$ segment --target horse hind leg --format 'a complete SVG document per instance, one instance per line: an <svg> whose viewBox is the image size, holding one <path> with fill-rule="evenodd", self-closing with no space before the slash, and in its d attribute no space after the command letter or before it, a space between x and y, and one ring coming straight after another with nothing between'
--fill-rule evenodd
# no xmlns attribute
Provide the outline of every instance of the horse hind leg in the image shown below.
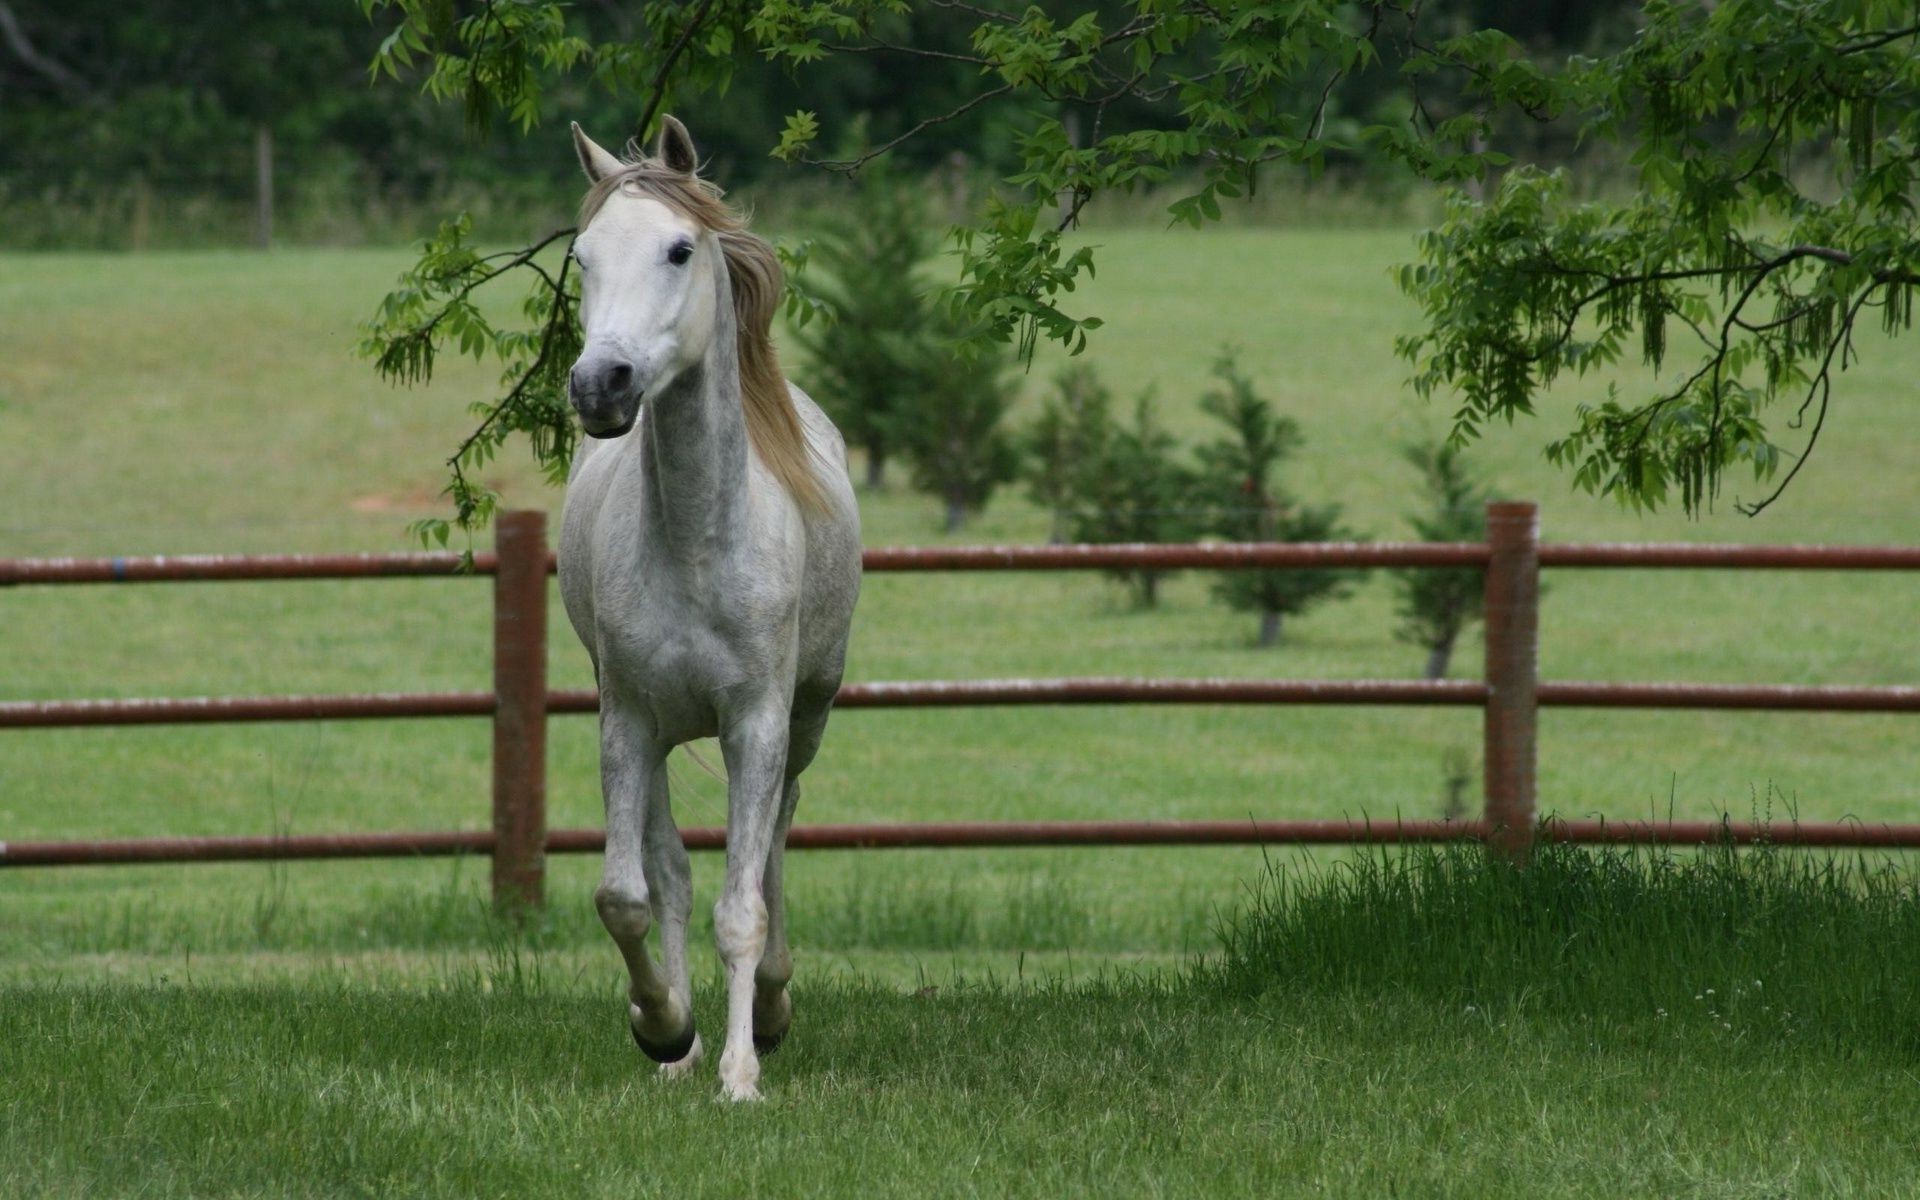
<svg viewBox="0 0 1920 1200"><path fill-rule="evenodd" d="M760 1056L771 1054L779 1048L791 1025L792 1007L788 986L793 970L785 923L783 865L784 845L799 798L799 779L791 777L785 782L781 803L761 890L768 913L768 940L754 975L753 1043Z"/></svg>
<svg viewBox="0 0 1920 1200"><path fill-rule="evenodd" d="M673 818L668 789L668 778L664 758L655 771L646 814L645 855L648 877L652 885L653 913L661 928L663 965L670 993L684 1012L691 1013L691 986L687 942L692 896L691 868L684 841ZM676 1060L660 1062L662 1079L676 1079L689 1075L702 1056L702 1043L696 1032L686 1053Z"/></svg>
<svg viewBox="0 0 1920 1200"><path fill-rule="evenodd" d="M662 1063L682 1061L692 1053L696 1037L689 1003L672 991L668 978L653 961L645 943L654 921L654 906L644 862L649 795L657 789L661 804L666 802L664 758L615 706L603 703L601 767L606 810L607 842L601 883L594 896L599 916L624 958L630 979L628 1017L631 1034L646 1056Z"/></svg>
<svg viewBox="0 0 1920 1200"><path fill-rule="evenodd" d="M809 714L791 722L780 804L761 890L768 912L768 942L756 969L753 1015L753 1042L760 1055L770 1054L779 1048L791 1027L792 1004L788 986L793 970L786 926L784 896L784 849L800 795L799 777L811 763L822 741L832 698L838 687L837 679L816 689L814 695L798 695L796 707Z"/></svg>

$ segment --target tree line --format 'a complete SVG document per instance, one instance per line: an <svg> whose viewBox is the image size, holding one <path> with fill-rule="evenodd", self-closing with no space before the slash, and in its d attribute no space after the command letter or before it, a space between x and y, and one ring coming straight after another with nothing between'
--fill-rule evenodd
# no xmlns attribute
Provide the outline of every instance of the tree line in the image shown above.
<svg viewBox="0 0 1920 1200"><path fill-rule="evenodd" d="M358 0L255 0L234 7L179 0L0 0L0 245L129 245L144 204L162 215L189 200L245 214L276 181L284 204L305 199L335 210L337 228L405 238L407 231L371 220L374 209L412 213L421 234L431 209L467 208L490 236L522 236L530 213L560 211L573 190L573 163L549 142L509 136L530 113L483 87L465 90L458 106L441 105L421 87L430 76L426 34L388 27L381 4ZM788 187L806 172L769 156L796 108L810 112L832 154L852 157L901 137L925 114L967 110L899 144L895 157L905 172L934 173L958 155L996 178L1018 168L1026 121L1012 97L977 99L979 69L960 55L936 60L886 53L825 53L805 63L805 75L742 38L702 47L726 62L725 88L701 97L695 112L709 172L737 187ZM538 30L596 47L669 42L691 6L586 0L562 6L559 30L548 30L543 5L516 0L434 0L420 9L425 29L443 37L479 18L482 46L462 57L502 86L530 76L534 64L509 56L486 64L487 48ZM1436 0L1442 29L1498 21L1545 59L1612 44L1624 37L1632 6L1618 1L1551 12L1482 0ZM540 88L540 102L594 129L628 128L638 85L610 54L584 77L564 77ZM877 33L888 45L965 45L977 19L965 4L882 5ZM1394 86L1390 62L1363 79L1348 104L1353 119L1382 104ZM1108 130L1141 126L1153 106L1120 97L1102 118ZM152 240L249 236L238 219L216 231L152 229ZM1088 6L1046 0L1031 10L1068 24ZM1331 170L1368 172L1369 156L1362 150L1334 154ZM1108 1L1091 6L1108 20L1125 22L1129 5ZM1180 68L1204 71L1204 45L1177 56ZM1571 138L1539 133L1555 155L1575 152ZM105 208L106 221L82 224L72 214Z"/></svg>

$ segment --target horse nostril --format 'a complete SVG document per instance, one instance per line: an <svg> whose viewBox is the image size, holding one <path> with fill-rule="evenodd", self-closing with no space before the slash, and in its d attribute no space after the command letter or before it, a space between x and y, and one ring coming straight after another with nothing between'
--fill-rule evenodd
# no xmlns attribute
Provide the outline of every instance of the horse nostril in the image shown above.
<svg viewBox="0 0 1920 1200"><path fill-rule="evenodd" d="M619 363L610 368L607 375L607 391L615 393L625 392L631 383L633 375L632 365L625 363Z"/></svg>

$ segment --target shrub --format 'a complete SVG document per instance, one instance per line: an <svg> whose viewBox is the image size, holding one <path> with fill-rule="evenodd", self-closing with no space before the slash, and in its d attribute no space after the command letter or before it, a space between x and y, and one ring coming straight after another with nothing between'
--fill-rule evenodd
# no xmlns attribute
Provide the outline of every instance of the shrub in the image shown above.
<svg viewBox="0 0 1920 1200"><path fill-rule="evenodd" d="M1196 494L1209 531L1234 541L1287 542L1355 540L1358 536L1341 524L1339 504L1309 505L1292 496L1276 479L1276 470L1302 443L1296 422L1274 412L1270 402L1256 393L1251 380L1239 371L1233 351L1227 350L1213 368L1221 385L1203 396L1202 409L1226 426L1226 435L1200 447ZM1280 640L1283 616L1301 613L1322 602L1346 596L1365 571L1353 569L1238 570L1222 572L1213 592L1232 607L1260 614L1258 645L1271 646Z"/></svg>
<svg viewBox="0 0 1920 1200"><path fill-rule="evenodd" d="M1469 624L1482 618L1485 586L1483 572L1475 568L1395 568L1390 573L1399 624L1394 636L1428 651L1424 674L1429 679L1445 678L1458 637ZM1485 504L1490 490L1466 467L1459 447L1430 439L1406 448L1402 456L1419 472L1424 509L1408 514L1408 520L1419 540L1446 542L1476 542L1486 540Z"/></svg>

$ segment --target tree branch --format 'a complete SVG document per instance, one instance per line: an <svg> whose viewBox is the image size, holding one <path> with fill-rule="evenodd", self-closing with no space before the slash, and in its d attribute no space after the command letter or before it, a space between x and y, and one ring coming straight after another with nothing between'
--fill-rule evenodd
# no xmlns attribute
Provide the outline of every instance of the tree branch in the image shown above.
<svg viewBox="0 0 1920 1200"><path fill-rule="evenodd" d="M1876 288L1866 288L1848 310L1840 330L1829 344L1820 368L1809 385L1807 399L1802 403L1801 413L1818 397L1814 425L1800 454L1791 468L1772 492L1759 502L1752 504L1736 504L1736 509L1746 516L1755 517L1776 501L1797 476L1809 458L1823 428L1831 393L1831 372L1836 352L1844 345L1850 347L1853 327L1859 312Z"/></svg>
<svg viewBox="0 0 1920 1200"><path fill-rule="evenodd" d="M896 137L852 159L842 160L823 160L804 157L799 160L809 165L852 175L868 162L885 154L929 128L954 120L982 104L1012 91L1015 85L1006 83L978 94L947 113L938 116L926 118Z"/></svg>
<svg viewBox="0 0 1920 1200"><path fill-rule="evenodd" d="M0 37L23 65L51 82L70 98L91 102L97 99L97 93L85 80L68 68L37 50L18 21L10 3L0 0Z"/></svg>
<svg viewBox="0 0 1920 1200"><path fill-rule="evenodd" d="M665 84L669 73L713 8L715 0L703 0L676 40L667 51L649 85L646 102L636 126L635 142L643 140L652 121L662 105L666 89Z"/></svg>

